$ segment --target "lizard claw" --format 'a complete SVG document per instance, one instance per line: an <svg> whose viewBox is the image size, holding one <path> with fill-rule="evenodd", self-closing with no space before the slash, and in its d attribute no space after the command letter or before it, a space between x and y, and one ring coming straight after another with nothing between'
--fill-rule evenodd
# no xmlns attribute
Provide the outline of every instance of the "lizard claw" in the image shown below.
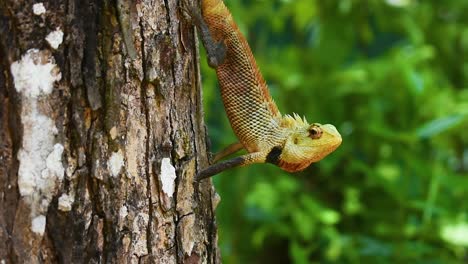
<svg viewBox="0 0 468 264"><path fill-rule="evenodd" d="M215 159L215 154L211 152L207 152L207 156L208 162L210 165L214 163L215 162L214 157Z"/></svg>

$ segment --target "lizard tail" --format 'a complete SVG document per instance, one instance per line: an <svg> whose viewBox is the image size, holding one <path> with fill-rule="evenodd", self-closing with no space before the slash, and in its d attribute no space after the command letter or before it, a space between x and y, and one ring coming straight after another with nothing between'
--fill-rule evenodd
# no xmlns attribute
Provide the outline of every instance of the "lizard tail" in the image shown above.
<svg viewBox="0 0 468 264"><path fill-rule="evenodd" d="M210 34L213 40L217 43L222 43L225 47L226 55L224 61L216 67L217 76L219 81L224 105L231 125L239 140L249 153L257 152L262 148L258 145L261 144L260 139L278 129L278 121L281 117L277 107L270 95L267 85L260 72L250 48L245 38L238 28L231 14L225 5L222 0L202 0L202 16L207 25Z"/></svg>
<svg viewBox="0 0 468 264"><path fill-rule="evenodd" d="M231 14L227 8L222 0L202 0L202 11L204 19L208 25L213 38L217 41L220 41L226 38L226 34L233 31L237 32L237 26L233 19Z"/></svg>

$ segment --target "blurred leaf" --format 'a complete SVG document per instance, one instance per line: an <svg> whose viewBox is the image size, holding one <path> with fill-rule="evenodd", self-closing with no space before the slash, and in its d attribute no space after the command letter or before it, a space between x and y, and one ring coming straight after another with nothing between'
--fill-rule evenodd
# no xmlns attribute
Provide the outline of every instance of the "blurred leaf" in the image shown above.
<svg viewBox="0 0 468 264"><path fill-rule="evenodd" d="M460 246L468 247L468 222L464 222L460 223L443 225L441 230L440 235L444 240L452 244Z"/></svg>
<svg viewBox="0 0 468 264"><path fill-rule="evenodd" d="M379 256L383 257L391 255L392 251L392 250L391 246L386 243L377 240L369 237L362 237L360 238L360 242L362 245L361 250L361 254L365 255L374 256Z"/></svg>
<svg viewBox="0 0 468 264"><path fill-rule="evenodd" d="M294 262L294 263L301 264L309 264L308 257L310 250L300 246L298 243L294 242L293 242L290 247L291 249L291 255Z"/></svg>
<svg viewBox="0 0 468 264"><path fill-rule="evenodd" d="M295 211L291 212L291 216L293 221L294 227L298 230L298 234L305 240L309 240L314 236L316 224L313 218L308 215L305 212L298 210Z"/></svg>
<svg viewBox="0 0 468 264"><path fill-rule="evenodd" d="M322 223L329 225L333 225L338 223L340 219L340 214L337 212L333 210L327 209L322 209L319 214L319 217Z"/></svg>
<svg viewBox="0 0 468 264"><path fill-rule="evenodd" d="M259 183L257 184L256 184L255 188L250 194L247 198L246 201L248 205L253 205L258 206L258 207L266 212L269 212L273 210L277 204L278 195L277 197L276 192L272 185L265 183Z"/></svg>
<svg viewBox="0 0 468 264"><path fill-rule="evenodd" d="M459 124L464 120L464 116L463 115L455 114L456 115L452 115L445 117L439 118L431 121L425 124L417 130L417 135L422 138L427 138L432 137L449 129Z"/></svg>
<svg viewBox="0 0 468 264"><path fill-rule="evenodd" d="M345 199L344 212L347 214L355 214L359 213L362 209L362 207L359 196L360 196L360 193L358 189L352 187L348 187L345 192Z"/></svg>

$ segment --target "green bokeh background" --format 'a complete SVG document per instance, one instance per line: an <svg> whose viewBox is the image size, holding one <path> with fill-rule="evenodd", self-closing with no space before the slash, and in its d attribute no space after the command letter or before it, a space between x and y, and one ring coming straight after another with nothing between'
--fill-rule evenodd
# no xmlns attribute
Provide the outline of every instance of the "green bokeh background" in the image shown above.
<svg viewBox="0 0 468 264"><path fill-rule="evenodd" d="M335 125L343 136L343 142L336 152L302 172L293 174L287 173L272 165L262 164L226 171L212 178L222 199L217 211L220 243L224 263L467 263L468 257L468 1L382 0L273 0L243 1L225 0L239 26L247 37L261 70L282 113L296 113L306 116L309 122L330 123ZM236 141L224 112L214 71L202 60L204 106L213 152Z"/></svg>

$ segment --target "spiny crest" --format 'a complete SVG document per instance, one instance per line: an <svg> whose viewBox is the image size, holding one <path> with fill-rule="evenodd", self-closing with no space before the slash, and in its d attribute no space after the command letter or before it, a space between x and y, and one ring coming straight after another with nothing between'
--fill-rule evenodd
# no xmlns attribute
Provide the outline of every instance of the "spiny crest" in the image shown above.
<svg viewBox="0 0 468 264"><path fill-rule="evenodd" d="M281 124L284 127L288 127L290 128L300 126L307 126L309 125L305 117L301 118L298 114L294 113L293 114L292 116L288 114L284 115Z"/></svg>

